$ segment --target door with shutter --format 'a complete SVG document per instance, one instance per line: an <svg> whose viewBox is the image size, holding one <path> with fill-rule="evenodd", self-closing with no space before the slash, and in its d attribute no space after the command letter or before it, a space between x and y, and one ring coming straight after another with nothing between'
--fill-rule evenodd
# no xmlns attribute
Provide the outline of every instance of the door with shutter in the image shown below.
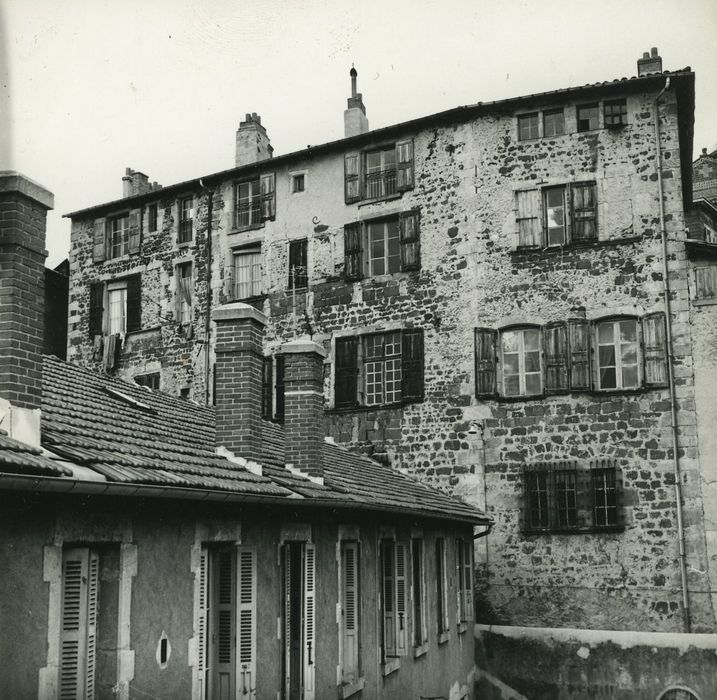
<svg viewBox="0 0 717 700"><path fill-rule="evenodd" d="M236 667L235 645L236 641L236 551L234 547L223 547L213 551L210 560L210 606L211 614L209 626L209 652L208 689L207 696L208 700L231 700L235 699Z"/></svg>
<svg viewBox="0 0 717 700"><path fill-rule="evenodd" d="M344 541L341 546L342 574L342 683L347 684L355 682L358 678L359 617L358 602L359 598L358 581L359 572L358 551L358 543L354 541Z"/></svg>
<svg viewBox="0 0 717 700"><path fill-rule="evenodd" d="M315 655L316 651L315 626L315 548L313 544L305 543L304 550L303 622L303 695L302 700L315 700Z"/></svg>
<svg viewBox="0 0 717 700"><path fill-rule="evenodd" d="M99 570L99 556L89 548L73 548L63 551L61 628L60 643L59 693L60 700L93 700L95 696L95 661L97 629Z"/></svg>
<svg viewBox="0 0 717 700"><path fill-rule="evenodd" d="M257 616L256 589L256 553L252 548L240 547L238 551L238 627L238 697L242 700L250 700L256 697L256 620Z"/></svg>

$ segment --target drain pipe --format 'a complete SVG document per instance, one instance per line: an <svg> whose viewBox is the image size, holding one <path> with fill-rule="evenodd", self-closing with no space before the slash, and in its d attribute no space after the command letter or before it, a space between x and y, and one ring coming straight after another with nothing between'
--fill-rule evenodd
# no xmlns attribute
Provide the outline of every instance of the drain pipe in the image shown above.
<svg viewBox="0 0 717 700"><path fill-rule="evenodd" d="M691 623L686 565L685 540L682 507L682 482L678 450L678 434L673 362L673 349L671 311L667 253L667 237L665 225L664 202L662 176L660 134L659 101L671 84L668 76L665 85L655 99L655 137L660 226L662 249L663 277L663 291L666 319L667 364L670 401L672 443L679 553L680 572L681 576L683 617L685 632L691 632Z"/></svg>
<svg viewBox="0 0 717 700"><path fill-rule="evenodd" d="M207 231L206 254L206 278L207 282L205 328L205 405L209 407L210 401L210 344L211 322L212 288L212 227L213 205L213 192L211 188L205 185L201 178L199 184L208 199L207 210Z"/></svg>

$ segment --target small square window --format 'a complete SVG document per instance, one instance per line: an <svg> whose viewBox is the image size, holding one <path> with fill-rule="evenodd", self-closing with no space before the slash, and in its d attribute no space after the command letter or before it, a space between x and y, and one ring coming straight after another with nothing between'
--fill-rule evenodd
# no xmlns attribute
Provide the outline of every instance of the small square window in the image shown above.
<svg viewBox="0 0 717 700"><path fill-rule="evenodd" d="M621 99L617 100L607 101L604 104L604 122L606 128L613 128L623 126L627 124L627 107L625 99Z"/></svg>
<svg viewBox="0 0 717 700"><path fill-rule="evenodd" d="M581 132L598 129L599 127L599 109L597 104L590 104L586 105L581 105L577 107L577 128L578 132Z"/></svg>
<svg viewBox="0 0 717 700"><path fill-rule="evenodd" d="M545 137L552 137L562 135L565 133L564 112L562 108L560 109L545 111L543 115L544 128L543 133Z"/></svg>
<svg viewBox="0 0 717 700"><path fill-rule="evenodd" d="M539 117L537 112L531 114L519 115L518 120L519 140L527 140L539 138Z"/></svg>
<svg viewBox="0 0 717 700"><path fill-rule="evenodd" d="M302 172L302 174L297 174L292 176L292 193L299 193L305 191L305 176Z"/></svg>

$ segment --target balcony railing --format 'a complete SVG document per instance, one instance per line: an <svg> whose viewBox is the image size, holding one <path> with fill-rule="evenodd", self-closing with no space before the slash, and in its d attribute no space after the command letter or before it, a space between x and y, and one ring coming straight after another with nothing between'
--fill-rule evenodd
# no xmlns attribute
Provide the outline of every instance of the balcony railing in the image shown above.
<svg viewBox="0 0 717 700"><path fill-rule="evenodd" d="M238 205L235 215L235 228L239 228L256 224L261 222L261 205L259 201L251 203Z"/></svg>
<svg viewBox="0 0 717 700"><path fill-rule="evenodd" d="M385 197L392 195L396 193L396 169L390 169L377 172L367 173L366 178L366 191L365 196L369 199Z"/></svg>

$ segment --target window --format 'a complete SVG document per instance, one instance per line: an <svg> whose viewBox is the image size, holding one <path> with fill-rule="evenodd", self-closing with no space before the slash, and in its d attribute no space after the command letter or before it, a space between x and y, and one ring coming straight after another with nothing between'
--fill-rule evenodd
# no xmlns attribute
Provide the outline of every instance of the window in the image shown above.
<svg viewBox="0 0 717 700"><path fill-rule="evenodd" d="M381 576L382 643L383 664L387 664L392 659L405 655L407 650L407 616L406 561L406 546L398 543L391 539L383 539L380 544Z"/></svg>
<svg viewBox="0 0 717 700"><path fill-rule="evenodd" d="M423 330L404 330L356 337L337 338L335 345L335 407L340 408L361 405L369 406L419 400L423 399Z"/></svg>
<svg viewBox="0 0 717 700"><path fill-rule="evenodd" d="M361 627L360 620L360 602L361 598L360 583L360 550L358 541L342 541L340 547L341 554L340 563L340 576L341 588L340 593L341 607L340 632L342 685L352 685L358 683L360 676L359 662L360 636Z"/></svg>
<svg viewBox="0 0 717 700"><path fill-rule="evenodd" d="M565 133L564 112L562 108L558 109L545 111L543 114L543 135L546 137L552 137L562 135Z"/></svg>
<svg viewBox="0 0 717 700"><path fill-rule="evenodd" d="M437 538L435 542L436 601L437 629L439 636L439 643L446 640L449 628L448 611L448 602L447 579L446 561L445 540L442 538Z"/></svg>
<svg viewBox="0 0 717 700"><path fill-rule="evenodd" d="M259 247L248 248L234 254L234 283L233 298L236 300L254 297L260 295L262 291L262 276L261 253L260 248Z"/></svg>
<svg viewBox="0 0 717 700"><path fill-rule="evenodd" d="M93 242L93 262L101 262L107 259L112 259L139 252L141 240L140 213L139 208L126 213L105 219L101 218L94 221Z"/></svg>
<svg viewBox="0 0 717 700"><path fill-rule="evenodd" d="M148 208L148 232L157 232L158 209L158 205L156 204L150 204Z"/></svg>
<svg viewBox="0 0 717 700"><path fill-rule="evenodd" d="M307 239L289 241L289 274L288 287L290 290L295 289L305 289L308 285Z"/></svg>
<svg viewBox="0 0 717 700"><path fill-rule="evenodd" d="M263 175L256 179L234 184L234 228L239 229L263 224L265 220L275 218L275 196L274 173Z"/></svg>
<svg viewBox="0 0 717 700"><path fill-rule="evenodd" d="M117 217L108 220L109 245L108 258L115 258L120 257L129 253L129 235L130 231L129 224L129 214Z"/></svg>
<svg viewBox="0 0 717 700"><path fill-rule="evenodd" d="M456 570L457 592L457 619L458 623L464 623L473 619L473 545L472 540L466 540L462 538L456 538Z"/></svg>
<svg viewBox="0 0 717 700"><path fill-rule="evenodd" d="M202 696L209 698L224 696L248 699L253 696L253 690L256 686L256 650L257 594L256 553L253 548L218 543L202 547L198 575L198 621L197 668L203 691Z"/></svg>
<svg viewBox="0 0 717 700"><path fill-rule="evenodd" d="M537 139L539 136L539 116L537 112L529 114L519 115L518 118L519 140Z"/></svg>
<svg viewBox="0 0 717 700"><path fill-rule="evenodd" d="M274 420L278 422L283 422L284 418L284 355L276 355L272 357L265 357L263 361L262 390L262 417L267 420Z"/></svg>
<svg viewBox="0 0 717 700"><path fill-rule="evenodd" d="M291 176L291 189L292 193L300 193L305 191L305 174L301 173L302 174L296 174Z"/></svg>
<svg viewBox="0 0 717 700"><path fill-rule="evenodd" d="M107 328L108 334L124 334L126 331L127 309L127 288L124 282L108 284L108 306L109 310Z"/></svg>
<svg viewBox="0 0 717 700"><path fill-rule="evenodd" d="M345 155L345 202L350 203L366 199L373 199L389 197L414 187L414 171L413 140L404 140L392 145L359 153L350 153Z"/></svg>
<svg viewBox="0 0 717 700"><path fill-rule="evenodd" d="M134 378L135 383L153 390L159 390L160 386L160 375L159 371L154 373L151 373L139 375L135 375Z"/></svg>
<svg viewBox="0 0 717 700"><path fill-rule="evenodd" d="M568 185L548 187L541 190L520 190L516 192L516 219L518 231L518 248L526 248L562 246L574 242L585 242L597 240L597 207L595 183L572 183Z"/></svg>
<svg viewBox="0 0 717 700"><path fill-rule="evenodd" d="M178 229L178 243L186 243L191 242L193 235L193 228L194 210L193 197L186 197L178 199L178 218L179 222Z"/></svg>
<svg viewBox="0 0 717 700"><path fill-rule="evenodd" d="M558 531L576 531L593 529L616 528L621 527L620 497L621 485L616 464L610 460L596 460L587 467L578 468L576 462L566 462L523 465L524 510L522 527L525 532Z"/></svg>
<svg viewBox="0 0 717 700"><path fill-rule="evenodd" d="M411 541L412 583L413 611L413 646L417 651L428 642L428 635L426 617L426 610L427 606L425 584L424 542L422 538L413 537Z"/></svg>
<svg viewBox="0 0 717 700"><path fill-rule="evenodd" d="M604 112L604 123L606 128L614 128L624 126L627 124L627 108L626 99L621 99L606 101L603 106Z"/></svg>
<svg viewBox="0 0 717 700"><path fill-rule="evenodd" d="M141 330L141 276L137 274L123 279L105 283L91 283L90 287L89 336L123 334Z"/></svg>
<svg viewBox="0 0 717 700"><path fill-rule="evenodd" d="M181 324L189 324L192 320L192 292L193 288L192 281L192 263L188 262L177 265L176 269L177 289L177 322Z"/></svg>
<svg viewBox="0 0 717 700"><path fill-rule="evenodd" d="M348 224L344 227L344 275L349 280L361 279L364 275L375 276L420 269L420 215L418 210L413 210L388 219L373 220Z"/></svg>
<svg viewBox="0 0 717 700"><path fill-rule="evenodd" d="M502 364L503 372L503 392L505 396L519 396L542 393L542 376L540 358L540 329L534 328L505 331L501 334Z"/></svg>
<svg viewBox="0 0 717 700"><path fill-rule="evenodd" d="M577 107L577 128L578 132L582 132L597 129L599 128L599 108L597 104L590 104L586 105L581 105Z"/></svg>
<svg viewBox="0 0 717 700"><path fill-rule="evenodd" d="M708 300L717 298L717 267L703 267L695 269L695 276L696 290L695 297L699 300Z"/></svg>
<svg viewBox="0 0 717 700"><path fill-rule="evenodd" d="M647 388L665 386L667 381L665 318L663 312L646 314L642 319L622 318L589 322L584 319L552 322L541 328L507 329L502 331L486 328L475 328L475 361L476 395L514 397L593 390L633 390L643 386ZM592 341L594 348L591 377L590 345Z"/></svg>

